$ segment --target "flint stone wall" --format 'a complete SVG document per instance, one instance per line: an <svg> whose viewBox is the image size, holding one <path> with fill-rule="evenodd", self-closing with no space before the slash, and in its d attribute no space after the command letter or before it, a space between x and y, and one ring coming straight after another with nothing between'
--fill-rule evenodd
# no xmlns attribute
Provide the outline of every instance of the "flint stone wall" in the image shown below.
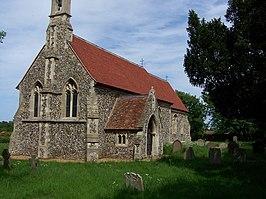
<svg viewBox="0 0 266 199"><path fill-rule="evenodd" d="M10 148L12 155L42 155L44 151L38 151L39 144L46 143L45 147L48 158L56 158L85 160L86 156L87 140L86 141L87 128L86 124L88 117L87 112L88 108L88 100L90 97L90 89L92 79L68 46L60 54L59 59L55 61L54 79L47 81L47 85L44 85L45 76L51 76L51 70L45 70L45 61L46 53L44 47L36 58L19 85L20 95L20 101L18 110L14 118L14 130L11 137ZM141 121L143 128L143 133L133 132L128 133L128 147L123 147L115 146L115 133L105 132L104 128L110 114L117 98L123 96L132 95L132 93L113 89L96 84L95 89L98 104L99 120L98 132L99 136L99 158L110 157L128 159L132 159L137 137L139 141L140 158L145 158L146 148L147 131L149 120L152 114L155 118L157 129L158 143L156 143L158 148L157 153L159 156L163 151L163 144L168 143L181 138L178 134L175 135L171 133L172 124L170 104L155 100L155 106L152 105L153 100L150 96ZM64 96L63 94L65 85L69 79L73 79L76 83L78 88L78 115L76 119L64 118L63 112L64 108L63 101ZM42 100L41 115L38 119L32 116L31 103L34 86L37 82L41 83L46 92L42 94ZM183 129L189 137L189 126L186 114L177 113L179 120L185 124ZM43 124L47 125L49 130L48 135L44 135ZM185 140L188 140L185 136Z"/></svg>

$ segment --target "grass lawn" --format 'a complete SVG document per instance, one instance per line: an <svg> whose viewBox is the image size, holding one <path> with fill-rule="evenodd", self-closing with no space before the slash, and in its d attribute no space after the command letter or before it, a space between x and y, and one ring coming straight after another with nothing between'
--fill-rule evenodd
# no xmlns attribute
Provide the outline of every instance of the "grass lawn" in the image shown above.
<svg viewBox="0 0 266 199"><path fill-rule="evenodd" d="M193 146L196 155L196 159L192 161L184 161L181 154L176 154L157 161L145 162L120 162L98 163L72 163L40 162L38 173L34 173L31 169L28 161L12 160L13 167L9 172L0 168L0 175L1 199L10 198L76 198L95 198L99 199L118 198L149 198L153 199L190 198L219 198L223 199L228 198L266 198L266 155L252 155L250 144L244 145L248 150L248 162L241 165L234 165L232 162L232 157L223 150L222 157L223 164L218 167L210 167L208 164L208 148ZM129 191L125 188L124 173L131 172L139 173L143 178L145 190L143 193ZM0 145L0 150L7 146Z"/></svg>

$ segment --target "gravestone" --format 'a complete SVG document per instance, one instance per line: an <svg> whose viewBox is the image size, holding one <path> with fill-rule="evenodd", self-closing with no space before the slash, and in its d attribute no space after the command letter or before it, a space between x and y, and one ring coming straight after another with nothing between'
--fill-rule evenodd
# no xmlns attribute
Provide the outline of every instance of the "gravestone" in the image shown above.
<svg viewBox="0 0 266 199"><path fill-rule="evenodd" d="M237 143L238 143L238 137L237 136L233 136L233 141Z"/></svg>
<svg viewBox="0 0 266 199"><path fill-rule="evenodd" d="M9 149L4 149L2 153L2 157L4 158L4 162L3 165L4 169L10 169L11 168L10 159L9 161L10 155L10 154L8 150Z"/></svg>
<svg viewBox="0 0 266 199"><path fill-rule="evenodd" d="M247 158L247 154L246 149L242 148L240 148L236 150L235 151L233 155L234 157L234 163L242 163L246 162Z"/></svg>
<svg viewBox="0 0 266 199"><path fill-rule="evenodd" d="M201 139L199 139L195 142L198 144L196 145L201 147L205 146L205 140Z"/></svg>
<svg viewBox="0 0 266 199"><path fill-rule="evenodd" d="M39 159L35 157L37 156L34 155L33 154L29 160L30 164L32 168L32 171L37 172L38 172L38 169Z"/></svg>
<svg viewBox="0 0 266 199"><path fill-rule="evenodd" d="M130 172L128 172L123 175L125 175L125 179L126 187L131 189L133 190L144 191L144 187L142 177L138 174L137 174Z"/></svg>
<svg viewBox="0 0 266 199"><path fill-rule="evenodd" d="M186 148L184 155L184 160L193 160L195 157L194 151L192 147L187 147L189 148Z"/></svg>
<svg viewBox="0 0 266 199"><path fill-rule="evenodd" d="M223 142L219 144L219 148L222 149L226 149L228 146L228 144L224 142Z"/></svg>
<svg viewBox="0 0 266 199"><path fill-rule="evenodd" d="M212 166L217 166L221 165L221 152L220 148L210 148L209 151L209 164Z"/></svg>
<svg viewBox="0 0 266 199"><path fill-rule="evenodd" d="M236 150L238 150L239 146L235 141L231 141L228 145L227 149L228 147L228 152L233 154L235 151Z"/></svg>
<svg viewBox="0 0 266 199"><path fill-rule="evenodd" d="M253 149L253 153L262 153L263 154L265 150L264 147L264 142L261 140L256 140L252 145Z"/></svg>
<svg viewBox="0 0 266 199"><path fill-rule="evenodd" d="M182 151L182 144L179 140L175 140L177 141L174 141L172 149L173 151L173 153Z"/></svg>

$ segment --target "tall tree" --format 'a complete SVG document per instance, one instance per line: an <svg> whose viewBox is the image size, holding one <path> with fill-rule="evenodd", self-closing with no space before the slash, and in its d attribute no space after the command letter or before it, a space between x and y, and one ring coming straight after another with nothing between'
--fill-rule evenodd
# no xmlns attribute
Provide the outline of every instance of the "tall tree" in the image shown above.
<svg viewBox="0 0 266 199"><path fill-rule="evenodd" d="M0 43L2 43L2 41L6 35L6 32L4 31L0 31Z"/></svg>
<svg viewBox="0 0 266 199"><path fill-rule="evenodd" d="M190 94L175 90L177 94L188 109L189 111L188 119L190 123L191 127L191 133L192 139L196 139L198 133L202 133L205 129L205 124L204 122L206 117L205 116L206 111L205 110L205 106L200 100L200 99L195 96L190 95Z"/></svg>
<svg viewBox="0 0 266 199"><path fill-rule="evenodd" d="M266 44L266 35L264 30L266 29L266 1L256 0L229 0L226 18L232 27L228 27L218 19L214 19L208 22L204 19L200 20L197 14L192 9L189 13L187 32L189 36L187 52L185 56L184 63L185 70L192 84L203 88L203 92L209 96L214 106L216 111L226 118L256 121L262 127L266 122L266 84L266 58L265 54Z"/></svg>

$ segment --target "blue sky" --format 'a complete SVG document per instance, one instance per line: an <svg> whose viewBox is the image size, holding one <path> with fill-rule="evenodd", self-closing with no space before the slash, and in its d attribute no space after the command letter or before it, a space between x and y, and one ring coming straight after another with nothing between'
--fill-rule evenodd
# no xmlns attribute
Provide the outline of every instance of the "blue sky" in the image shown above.
<svg viewBox="0 0 266 199"><path fill-rule="evenodd" d="M227 6L227 0L126 0L99 0L95 1L87 0L72 0L72 7L71 11L72 17L71 21L75 34L108 50L138 64L143 57L144 61L144 67L151 73L163 79L167 78L173 88L193 95L200 96L201 89L191 86L183 68L183 61L187 46L187 32L186 32L188 12L191 9L195 10L200 17L209 20L215 17L224 20L224 16ZM19 96L19 91L15 89L45 42L45 32L48 25L49 19L51 0L14 0L0 0L1 9L0 16L0 30L4 30L8 33L3 44L0 44L0 121L7 121L12 120L18 106Z"/></svg>

